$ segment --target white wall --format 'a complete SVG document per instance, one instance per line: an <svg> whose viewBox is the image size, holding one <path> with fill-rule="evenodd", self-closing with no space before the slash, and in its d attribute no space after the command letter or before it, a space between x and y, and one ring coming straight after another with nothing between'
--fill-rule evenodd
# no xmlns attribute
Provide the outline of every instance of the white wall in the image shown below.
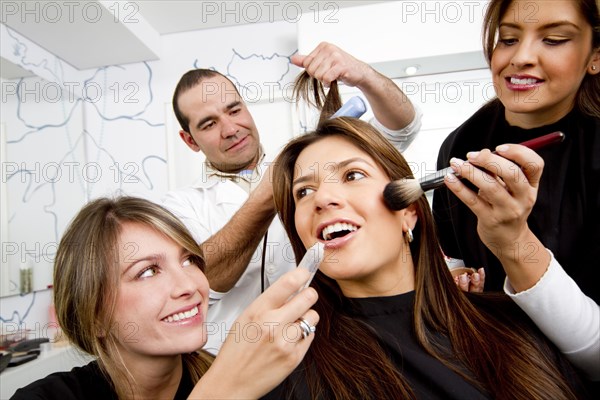
<svg viewBox="0 0 600 400"><path fill-rule="evenodd" d="M483 18L489 0L439 0L437 1L393 1L354 7L337 9L331 4L309 18L301 18L298 23L298 47L300 52L311 51L321 40L335 43L357 57L375 66L384 74L395 77L407 76L405 69L409 67L416 67L420 74L433 74L472 69L487 68L483 55L480 37Z"/></svg>
<svg viewBox="0 0 600 400"><path fill-rule="evenodd" d="M428 173L435 171L438 149L445 137L484 104L495 96L491 80L491 76L488 69L465 71L394 80L412 100L416 104L424 111L423 125L419 135L403 155L409 162L416 176L420 177Z"/></svg>

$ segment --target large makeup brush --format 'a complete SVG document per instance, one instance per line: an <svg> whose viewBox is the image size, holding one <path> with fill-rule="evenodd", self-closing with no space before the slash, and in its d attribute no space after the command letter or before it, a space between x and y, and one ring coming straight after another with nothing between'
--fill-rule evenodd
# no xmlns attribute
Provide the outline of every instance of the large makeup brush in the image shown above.
<svg viewBox="0 0 600 400"><path fill-rule="evenodd" d="M449 174L455 174L454 170L450 167L448 167L427 175L420 179L415 179L407 178L390 182L384 189L384 199L388 207L392 210L400 210L405 208L416 201L427 191L440 187L444 184L444 177ZM534 150L541 148L554 143L558 143L564 141L564 134L561 132L555 132L520 143L522 145Z"/></svg>

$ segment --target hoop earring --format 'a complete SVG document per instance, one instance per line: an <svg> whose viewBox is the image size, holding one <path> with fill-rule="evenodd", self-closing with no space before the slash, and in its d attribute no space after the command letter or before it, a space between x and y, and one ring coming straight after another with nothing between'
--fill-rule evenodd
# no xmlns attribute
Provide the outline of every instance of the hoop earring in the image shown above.
<svg viewBox="0 0 600 400"><path fill-rule="evenodd" d="M406 234L405 232L406 239L408 243L412 243L414 239L413 233L411 229L409 228L408 227Z"/></svg>

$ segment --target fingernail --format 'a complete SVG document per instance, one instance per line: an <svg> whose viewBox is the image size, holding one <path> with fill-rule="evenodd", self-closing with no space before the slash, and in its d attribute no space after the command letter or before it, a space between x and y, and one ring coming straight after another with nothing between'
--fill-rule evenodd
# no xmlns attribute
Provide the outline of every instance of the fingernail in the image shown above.
<svg viewBox="0 0 600 400"><path fill-rule="evenodd" d="M450 164L451 166L455 166L459 167L463 165L465 162L464 160L454 157L453 156L450 160Z"/></svg>
<svg viewBox="0 0 600 400"><path fill-rule="evenodd" d="M480 281L480 278L478 273L474 273L472 276L474 282L477 283Z"/></svg>
<svg viewBox="0 0 600 400"><path fill-rule="evenodd" d="M447 173L445 177L446 181L452 183L457 182L458 179L457 179L456 175L452 173Z"/></svg>
<svg viewBox="0 0 600 400"><path fill-rule="evenodd" d="M479 155L480 152L478 151L474 151L472 152L468 152L467 155L467 159L472 160L476 159Z"/></svg>
<svg viewBox="0 0 600 400"><path fill-rule="evenodd" d="M459 280L460 278L460 283L462 284L466 284L468 282L468 278L466 273L461 275L460 274Z"/></svg>
<svg viewBox="0 0 600 400"><path fill-rule="evenodd" d="M509 148L509 146L507 145L500 145L496 147L496 151L499 152L504 152L508 150Z"/></svg>

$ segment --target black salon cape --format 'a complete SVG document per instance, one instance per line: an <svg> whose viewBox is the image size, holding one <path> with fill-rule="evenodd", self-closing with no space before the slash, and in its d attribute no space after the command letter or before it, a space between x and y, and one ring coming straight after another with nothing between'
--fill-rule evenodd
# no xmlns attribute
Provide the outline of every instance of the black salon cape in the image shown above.
<svg viewBox="0 0 600 400"><path fill-rule="evenodd" d="M491 399L489 394L483 393L424 351L417 341L413 329L413 307L415 291L394 296L357 299L352 299L352 310L345 310L349 315L365 322L379 335L381 345L397 368L408 381L417 399L440 400L474 400ZM559 354L557 349L546 340L529 319L512 301L507 298L499 303L490 303L484 300L476 301L475 304L486 312L499 313L507 317L511 327L518 321L536 335L548 350L549 356L556 360L556 365L580 393L583 400L588 397L573 369ZM271 400L283 400L287 399L300 400L311 399L304 372L302 363L284 382L262 399ZM450 343L440 335L437 339L441 342L446 342L449 349ZM353 368L352 360L348 360L348 368ZM323 399L334 398L324 394ZM320 334L318 328L315 335Z"/></svg>
<svg viewBox="0 0 600 400"><path fill-rule="evenodd" d="M437 163L438 168L448 167L451 157L466 159L466 152L487 148L492 150L498 145L506 143L517 143L556 131L562 131L566 137L563 143L536 150L545 162L538 193L537 201L528 220L529 227L545 246L551 250L560 264L586 294L600 304L600 286L597 279L600 265L600 120L586 116L575 110L554 124L532 129L523 129L508 125L504 116L504 107L497 99L486 105L447 137L440 148ZM477 218L446 186L434 191L433 211L444 253L449 257L463 259L467 267L486 267L485 290L502 291L505 274L501 264L479 239L476 228ZM535 249L529 248L522 249L524 256Z"/></svg>
<svg viewBox="0 0 600 400"><path fill-rule="evenodd" d="M111 385L106 379L99 368L97 362L93 361L86 365L81 367L75 367L70 372L64 372L54 373L44 378L34 382L16 391L11 400L119 400ZM174 400L186 400L194 387L188 372L184 366L184 372Z"/></svg>

